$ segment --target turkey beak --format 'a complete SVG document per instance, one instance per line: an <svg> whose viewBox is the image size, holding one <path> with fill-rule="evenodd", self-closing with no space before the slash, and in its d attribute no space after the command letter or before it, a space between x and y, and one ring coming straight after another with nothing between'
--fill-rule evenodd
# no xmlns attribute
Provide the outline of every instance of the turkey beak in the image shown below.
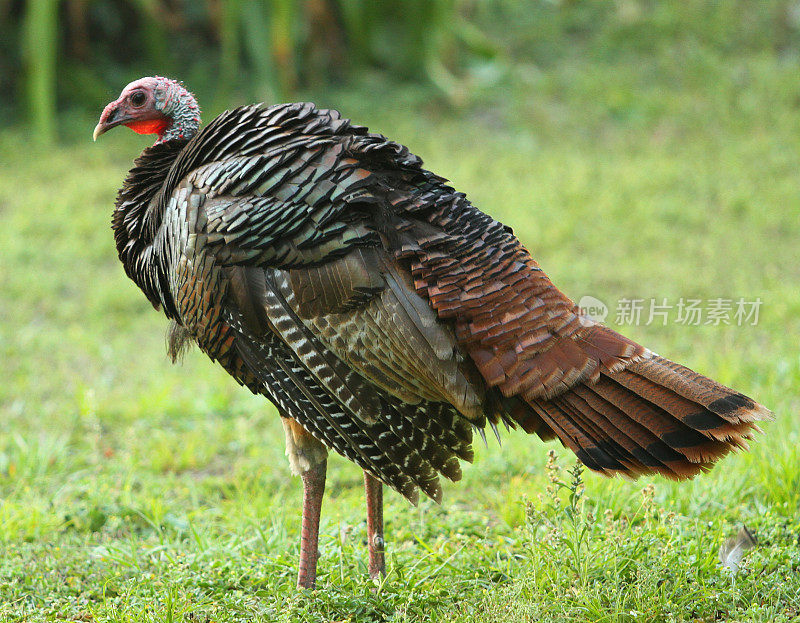
<svg viewBox="0 0 800 623"><path fill-rule="evenodd" d="M114 127L134 120L129 114L120 109L118 102L112 102L106 106L101 115L100 119L93 132L93 140L96 141L98 137Z"/></svg>
<svg viewBox="0 0 800 623"><path fill-rule="evenodd" d="M105 127L102 122L98 122L94 129L93 134L93 141L96 141L98 137L109 129L106 125Z"/></svg>

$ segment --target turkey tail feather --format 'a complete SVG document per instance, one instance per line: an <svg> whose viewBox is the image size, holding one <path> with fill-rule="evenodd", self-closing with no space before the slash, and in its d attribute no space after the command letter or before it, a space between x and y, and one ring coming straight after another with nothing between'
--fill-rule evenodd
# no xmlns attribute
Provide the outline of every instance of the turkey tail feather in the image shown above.
<svg viewBox="0 0 800 623"><path fill-rule="evenodd" d="M665 358L647 352L644 357L617 371L604 370L595 383L580 384L551 399L535 398L526 401L527 409L518 407L509 411L509 416L529 432L539 431L529 423L542 421L591 469L610 474L617 473L634 477L655 472L673 479L687 478L709 469L714 462L733 450L745 449L754 432L761 432L755 422L773 418L768 410L746 396Z"/></svg>

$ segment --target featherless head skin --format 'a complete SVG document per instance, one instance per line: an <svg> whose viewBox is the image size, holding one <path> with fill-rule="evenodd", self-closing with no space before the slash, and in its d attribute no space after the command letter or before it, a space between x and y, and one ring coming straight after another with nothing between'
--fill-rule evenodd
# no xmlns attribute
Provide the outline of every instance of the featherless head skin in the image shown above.
<svg viewBox="0 0 800 623"><path fill-rule="evenodd" d="M200 109L194 96L178 81L158 76L141 78L127 85L116 100L109 103L104 109L93 134L94 141L100 135L117 126L124 125L141 134L157 134L156 144L176 139L189 139L198 132L200 124Z"/></svg>

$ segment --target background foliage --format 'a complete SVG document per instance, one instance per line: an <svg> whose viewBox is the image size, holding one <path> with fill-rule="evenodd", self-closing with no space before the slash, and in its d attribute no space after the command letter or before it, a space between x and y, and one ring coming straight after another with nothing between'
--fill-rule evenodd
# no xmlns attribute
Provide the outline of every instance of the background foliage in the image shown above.
<svg viewBox="0 0 800 623"><path fill-rule="evenodd" d="M95 108L131 79L156 73L181 77L215 110L239 101L292 99L298 92L356 83L368 73L378 74L382 83L402 81L430 87L452 104L463 105L500 86L504 77L522 62L543 69L566 56L587 61L608 61L621 55L667 53L689 46L733 57L754 52L796 53L800 42L800 8L791 0L746 0L665 2L653 0L265 0L0 0L0 109L6 117L32 120L38 140L49 141L55 136L55 113L65 110Z"/></svg>
<svg viewBox="0 0 800 623"><path fill-rule="evenodd" d="M800 613L800 393L800 269L798 199L800 160L799 3L771 1L555 1L347 2L10 1L0 0L0 98L5 126L0 137L0 621L213 622L251 621L542 622L795 621ZM750 451L729 457L710 473L688 483L610 480L573 470L566 450L517 433L483 447L459 484L446 483L442 506L424 500L416 510L393 492L385 495L390 577L377 589L367 580L362 476L352 464L333 456L322 517L319 592L295 592L300 489L283 456L283 433L274 407L240 388L198 351L189 352L182 366L170 366L164 354L165 321L122 273L108 226L114 196L133 158L151 139L119 129L94 144L88 138L101 110L131 78L158 73L175 75L198 93L206 120L225 107L252 100L311 99L404 143L487 212L510 225L560 288L577 300L586 293L612 305L621 298L762 298L758 326L624 325L616 328L661 353L756 397L777 414ZM760 540L734 576L720 566L716 552L745 523ZM340 49L322 41L308 15L313 7L335 11Z"/></svg>

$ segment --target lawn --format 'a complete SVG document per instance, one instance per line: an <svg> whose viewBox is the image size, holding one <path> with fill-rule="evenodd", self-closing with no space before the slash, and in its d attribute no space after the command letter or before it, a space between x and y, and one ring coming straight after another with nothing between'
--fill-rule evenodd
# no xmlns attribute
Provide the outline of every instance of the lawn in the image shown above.
<svg viewBox="0 0 800 623"><path fill-rule="evenodd" d="M800 331L800 184L800 74L795 57L755 51L727 57L688 47L655 55L622 55L589 64L568 56L544 69L517 65L491 95L456 110L408 86L378 91L379 82L365 78L359 91L307 95L408 145L484 210L510 224L558 286L576 300L587 294L607 303L612 327L619 299L762 300L757 323L699 324L654 321L616 327L651 348L758 399L777 414L748 452L727 457L714 471L688 483L610 480L576 469L568 451L516 432L480 448L460 483L446 485L443 505L424 501L415 509L393 491L385 495L389 577L377 588L366 577L365 519L360 471L342 458L331 459L322 528L318 591L296 592L300 485L283 457L283 432L274 407L240 387L195 349L176 367L165 356L165 321L126 278L116 257L108 222L116 190L145 139L119 130L91 144L92 117L70 116L69 138L60 148L35 148L21 130L0 130L0 537L0 621L472 621L791 621L800 617L800 359L796 345ZM759 539L734 575L719 564L718 550L744 523Z"/></svg>

